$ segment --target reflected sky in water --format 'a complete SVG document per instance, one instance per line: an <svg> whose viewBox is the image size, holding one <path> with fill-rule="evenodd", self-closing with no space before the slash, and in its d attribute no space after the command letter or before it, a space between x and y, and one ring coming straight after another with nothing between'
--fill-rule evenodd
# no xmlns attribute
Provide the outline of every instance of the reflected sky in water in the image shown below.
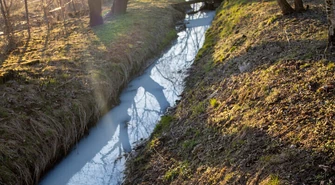
<svg viewBox="0 0 335 185"><path fill-rule="evenodd" d="M174 106L176 101L184 88L184 80L187 70L191 65L196 54L204 42L204 34L216 12L200 12L191 16L187 16L185 20L187 22L186 29L178 34L178 38L170 49L165 53L139 77L133 80L123 92L121 95L121 104L114 108L100 120L96 127L92 128L89 135L81 140L69 155L63 160L42 180L41 185L61 185L65 184L72 185L108 185L121 184L123 179L123 174L125 159L122 155L126 152L130 152L135 142L143 138L147 138L153 130L156 124L165 111L170 106Z"/></svg>

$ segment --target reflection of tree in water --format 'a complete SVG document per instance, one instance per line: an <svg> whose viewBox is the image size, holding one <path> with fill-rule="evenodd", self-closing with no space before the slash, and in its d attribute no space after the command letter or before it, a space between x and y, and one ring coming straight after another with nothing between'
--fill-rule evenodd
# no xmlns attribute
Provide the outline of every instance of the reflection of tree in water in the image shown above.
<svg viewBox="0 0 335 185"><path fill-rule="evenodd" d="M124 115L122 121L121 121L113 127L119 126L119 135L118 140L114 145L109 152L102 155L107 156L117 149L120 157L122 155L122 151L127 152L131 152L131 146L130 142L135 142L129 140L129 132L137 140L141 138L149 136L152 131L153 125L150 125L156 123L158 117L162 115L164 111L170 104L166 96L174 97L176 99L181 92L184 77L186 76L184 72L192 63L197 52L200 48L204 39L204 32L210 26L203 26L199 27L187 28L184 32L179 35L178 42L170 52L163 56L163 57L151 70L151 76L147 75L141 77L141 84L135 84L131 87L132 91L128 93L127 101L122 102L123 105L118 107L118 112ZM188 17L190 20L202 18L206 18L206 13L199 13ZM135 125L130 128L130 131L128 123L132 120ZM141 89L143 93L138 93L139 89ZM164 94L164 91L168 91L169 93ZM155 106L158 102L159 108ZM113 115L117 117L121 115ZM106 157L102 157L103 160Z"/></svg>
<svg viewBox="0 0 335 185"><path fill-rule="evenodd" d="M132 119L131 124L132 128L128 131L131 135L132 142L139 140L141 138L149 136L152 130L153 126L159 118L159 116L163 114L164 110L171 104L167 100L163 91L165 88L155 81L148 75L146 75L141 79L143 83L136 89L138 89L136 98L133 98L132 105L128 108L130 108L128 112L130 113Z"/></svg>
<svg viewBox="0 0 335 185"><path fill-rule="evenodd" d="M110 175L108 179L108 184L115 181L120 182L121 179L117 179L122 172L118 171L117 167L120 157L114 158L110 162L111 156L114 151L118 151L118 155L121 156L123 152L131 152L131 143L137 141L142 138L148 137L152 131L156 123L167 107L170 106L168 99L170 100L171 104L177 99L183 88L183 80L185 76L185 72L192 62L203 41L204 33L206 29L205 27L196 27L194 28L187 28L184 32L179 35L178 42L174 49L173 49L150 70L151 75L145 75L140 77L141 83L133 83L130 91L127 92L127 100L121 102L121 106L116 107L118 113L111 116L114 117L122 117L122 120L115 123L112 130L116 133L116 129L119 125L119 136L111 149L105 153L101 153L101 157L104 173Z"/></svg>
<svg viewBox="0 0 335 185"><path fill-rule="evenodd" d="M203 26L201 27L187 28L185 31L179 34L178 43L166 54L163 57L151 70L151 77L148 78L142 87L144 91L141 96L137 101L134 101L131 107L131 116L134 121L130 131L131 136L133 137L135 141L144 137L148 137L157 121L164 111L167 106L174 103L182 91L183 87L183 80L186 76L185 72L192 63L197 52L201 46L204 40L204 32L210 26ZM152 101L158 101L160 108L160 110L149 108L150 104L156 104ZM206 17L205 13L194 15L194 17ZM143 105L137 106L138 102L145 102L144 107ZM144 111L139 112L140 108ZM156 88L156 92L152 90Z"/></svg>
<svg viewBox="0 0 335 185"><path fill-rule="evenodd" d="M133 83L131 89L124 93L126 97L122 100L121 104L113 109L108 116L112 119L106 119L106 121L110 120L112 125L109 129L112 135L116 135L115 139L109 149L107 146L100 150L98 157L99 158L98 163L93 160L90 162L92 167L87 166L88 170L82 170L82 175L88 174L87 176L92 175L92 169L95 174L94 169L96 169L97 173L104 174L99 181L105 184L117 184L121 182L122 178L122 171L119 169L124 161L123 152L127 153L131 151L131 145L128 133L134 134L133 131L143 131L143 129L131 129L128 131L129 127L129 123L131 120L138 122L138 126L143 126L144 130L146 125L145 120L151 123L156 119L150 120L150 118L158 117L163 113L164 109L170 105L168 101L167 101L163 92L164 88L155 81L148 75L140 77L141 83ZM138 134L141 138L144 135L149 135L152 130L145 130L147 131ZM118 129L120 133L116 133ZM156 107L158 103L159 107Z"/></svg>
<svg viewBox="0 0 335 185"><path fill-rule="evenodd" d="M183 80L186 76L185 72L190 66L193 62L195 56L202 44L204 36L203 32L204 33L207 28L205 27L196 27L192 28L188 28L180 35L178 39L179 47L173 52L164 59L170 62L163 62L155 66L155 71L159 74L159 78L161 78L169 82L167 90L171 91L173 95L171 96L178 96L181 92L184 83Z"/></svg>
<svg viewBox="0 0 335 185"><path fill-rule="evenodd" d="M80 149L81 154L81 158L74 156L72 160L76 162L72 166L73 170L62 176L62 182L69 182L69 184L87 183L112 184L119 184L122 179L122 173L123 165L125 160L122 156L123 152L131 152L131 143L143 138L148 137L152 131L157 121L167 107L174 104L183 88L183 80L186 75L186 70L191 64L204 39L204 32L209 26L197 27L188 28L179 34L178 43L161 58L154 67L149 68L146 75L140 77L130 84L133 85L125 91L121 97L121 104L114 108L98 126L94 132L92 131L89 138L97 142L93 142L81 147L87 149ZM200 13L188 18L190 20L200 18L204 18L205 14Z"/></svg>

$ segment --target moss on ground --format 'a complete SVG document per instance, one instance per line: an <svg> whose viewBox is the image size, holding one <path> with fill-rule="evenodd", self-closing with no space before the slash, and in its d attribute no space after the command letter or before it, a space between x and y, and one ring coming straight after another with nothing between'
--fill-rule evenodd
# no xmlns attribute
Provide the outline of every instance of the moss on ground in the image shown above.
<svg viewBox="0 0 335 185"><path fill-rule="evenodd" d="M168 115L176 118L155 138L158 143L154 150L148 147L137 152L147 158L135 165L130 161L128 165L126 184L289 184L333 184L335 175L333 168L335 163L334 146L335 103L334 58L331 54L323 55L327 37L326 17L323 8L323 1L308 1L309 10L301 14L282 16L276 1L241 1L224 2L217 11L217 15L206 35L205 44L199 52L190 76L187 80L187 86L180 102ZM187 175L179 175L175 164L187 163ZM144 170L138 171L136 166L147 166Z"/></svg>

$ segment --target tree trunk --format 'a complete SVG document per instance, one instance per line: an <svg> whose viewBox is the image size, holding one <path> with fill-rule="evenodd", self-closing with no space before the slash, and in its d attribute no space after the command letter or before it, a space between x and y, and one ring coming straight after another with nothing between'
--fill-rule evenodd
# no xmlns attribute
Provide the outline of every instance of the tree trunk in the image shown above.
<svg viewBox="0 0 335 185"><path fill-rule="evenodd" d="M5 34L8 34L10 32L9 29L9 24L7 16L5 9L5 7L3 1L4 0L0 0L0 5L1 13L3 17L5 25Z"/></svg>
<svg viewBox="0 0 335 185"><path fill-rule="evenodd" d="M64 1L62 0L58 0L58 5L61 9L60 10L61 17L58 18L58 20L62 20L61 19L63 20L64 33L67 34L66 19L65 14L65 10Z"/></svg>
<svg viewBox="0 0 335 185"><path fill-rule="evenodd" d="M332 51L333 49L334 51L335 41L335 4L326 4L326 11L328 23L328 44L326 50Z"/></svg>
<svg viewBox="0 0 335 185"><path fill-rule="evenodd" d="M103 24L103 19L101 15L102 11L101 5L101 1L99 0L88 0L89 9L90 13L90 25L91 27Z"/></svg>
<svg viewBox="0 0 335 185"><path fill-rule="evenodd" d="M331 52L332 51L334 50L335 42L335 29L331 26L329 27L328 36L328 43L327 50L328 48Z"/></svg>
<svg viewBox="0 0 335 185"><path fill-rule="evenodd" d="M77 12L76 7L74 1L72 0L72 5L74 13L75 15Z"/></svg>
<svg viewBox="0 0 335 185"><path fill-rule="evenodd" d="M24 0L25 6L26 16L27 24L28 36L30 39L31 35L30 30L29 15L28 16L29 12L28 9L27 0Z"/></svg>
<svg viewBox="0 0 335 185"><path fill-rule="evenodd" d="M48 25L48 29L50 27L48 15L47 10L47 6L45 2L44 4L44 0L41 0L42 6L41 6L43 10L44 18L43 18L46 23Z"/></svg>
<svg viewBox="0 0 335 185"><path fill-rule="evenodd" d="M294 0L295 10L297 12L301 12L305 11L305 9L303 5L303 1L301 0Z"/></svg>
<svg viewBox="0 0 335 185"><path fill-rule="evenodd" d="M277 0L277 2L280 7L282 11L282 14L286 15L287 14L293 13L294 11L294 9L289 5L291 4L288 4L286 0Z"/></svg>
<svg viewBox="0 0 335 185"><path fill-rule="evenodd" d="M10 21L9 17L10 17L8 8L5 3L5 1L1 0L0 1L0 7L1 13L3 17L5 26L5 33L7 40L7 51L10 51L13 47L14 49L14 39L12 33L13 32L12 27L12 23Z"/></svg>
<svg viewBox="0 0 335 185"><path fill-rule="evenodd" d="M111 8L111 15L118 15L125 14L126 12L128 1L129 0L114 0L113 4Z"/></svg>

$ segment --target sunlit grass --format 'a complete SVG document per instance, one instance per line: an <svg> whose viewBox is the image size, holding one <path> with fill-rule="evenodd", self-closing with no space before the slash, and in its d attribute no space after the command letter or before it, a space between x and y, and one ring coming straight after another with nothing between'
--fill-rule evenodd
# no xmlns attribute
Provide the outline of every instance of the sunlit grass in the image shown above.
<svg viewBox="0 0 335 185"><path fill-rule="evenodd" d="M188 162L184 161L185 162L178 162L174 167L170 169L165 173L164 177L163 177L165 181L170 181L179 176L186 176L189 170L189 166Z"/></svg>
<svg viewBox="0 0 335 185"><path fill-rule="evenodd" d="M107 45L111 44L112 41L114 41L119 38L127 36L127 33L129 33L135 29L134 24L136 22L136 18L134 15L130 14L125 14L127 15L123 15L119 16L113 20L109 21L105 21L105 24L94 28L93 29L95 33L100 40L102 42Z"/></svg>

